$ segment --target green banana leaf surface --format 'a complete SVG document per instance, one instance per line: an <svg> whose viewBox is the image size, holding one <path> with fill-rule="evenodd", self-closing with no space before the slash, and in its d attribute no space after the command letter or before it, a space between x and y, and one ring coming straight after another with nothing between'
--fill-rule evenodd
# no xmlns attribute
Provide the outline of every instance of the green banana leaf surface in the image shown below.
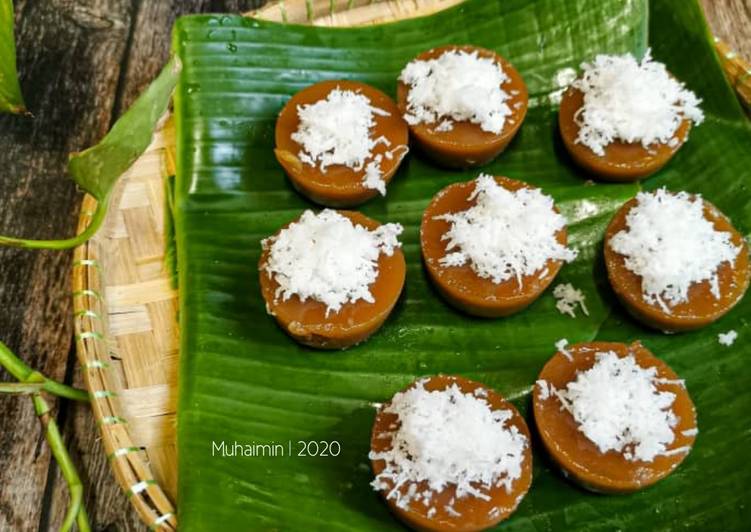
<svg viewBox="0 0 751 532"><path fill-rule="evenodd" d="M751 129L720 69L701 10L695 0L470 0L458 7L424 18L355 29L320 28L278 24L234 16L191 16L177 20L173 45L184 66L175 95L178 159L173 208L180 296L181 350L178 420L179 516L181 530L385 530L401 527L369 485L372 477L367 456L374 408L417 377L437 373L461 374L483 382L515 401L534 431L529 405L531 387L557 340L641 340L685 378L698 410L700 432L694 450L674 474L654 487L630 496L602 496L583 491L566 480L549 461L535 438L533 487L516 512L502 527L508 530L735 530L751 521L749 451L751 443L750 297L714 326L692 333L668 336L645 329L628 318L607 285L600 252L603 230L616 209L639 190L637 185L594 184L570 163L557 134L556 73L601 53L644 53L647 49L702 98L707 121L692 130L690 140L664 170L641 185L649 190L660 186L700 193L730 216L744 235L751 231ZM525 311L505 320L474 320L448 307L429 284L421 263L418 238L421 214L433 195L447 184L474 178L480 170L446 171L411 153L389 187L387 196L366 204L361 210L378 221L404 224L402 239L408 266L405 292L383 329L364 344L342 352L318 352L298 346L266 314L258 283L259 242L312 206L293 190L272 154L276 113L294 92L322 79L358 79L394 94L399 71L417 52L445 43L469 43L497 50L517 67L529 85L531 109L520 133L504 154L481 170L531 182L553 196L569 221L570 241L581 251L577 260L563 268L556 282L569 282L585 292L589 315L565 316L557 311L550 291ZM280 444L284 451L276 456L222 456L215 446L221 444ZM329 442L329 456L299 456L301 442ZM733 328L740 334L732 348L718 345L717 334ZM597 208L581 209L585 199Z"/></svg>

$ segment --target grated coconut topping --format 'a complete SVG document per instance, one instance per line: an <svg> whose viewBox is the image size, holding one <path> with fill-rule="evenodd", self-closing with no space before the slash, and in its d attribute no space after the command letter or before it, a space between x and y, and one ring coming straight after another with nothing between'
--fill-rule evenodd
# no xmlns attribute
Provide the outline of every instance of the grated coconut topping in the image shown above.
<svg viewBox="0 0 751 532"><path fill-rule="evenodd" d="M328 312L338 312L343 305L361 300L371 303L375 301L369 287L378 278L378 260L381 252L390 257L400 244L396 238L404 230L400 224L385 224L372 231L360 225L356 225L334 210L326 209L317 214L310 210L305 211L297 222L291 224L277 235L265 239L262 243L263 248L268 250L268 257L264 269L279 285L275 296L285 301L296 294L303 302L310 298L326 305Z"/></svg>
<svg viewBox="0 0 751 532"><path fill-rule="evenodd" d="M432 506L431 498L449 485L456 486L456 498L471 496L489 500L486 491L493 487L503 487L510 493L514 482L521 477L524 452L529 443L525 435L507 422L514 416L511 410L493 410L484 398L470 393L463 393L455 383L440 391L426 391L423 381L419 381L413 388L396 394L384 412L398 415L398 427L393 434L392 449L382 452L370 452L371 460L385 460L386 468L371 482L375 490L390 490L386 497L393 499L399 507L407 509L412 501L419 501L426 507ZM427 483L427 489L419 492L412 487L423 481ZM406 484L411 484L404 494L398 490Z"/></svg>
<svg viewBox="0 0 751 532"><path fill-rule="evenodd" d="M654 61L648 50L640 62L630 54L620 55L597 55L592 63L582 63L583 75L571 84L584 94L584 102L574 118L580 128L576 141L591 149L596 155L604 156L604 147L616 140L630 143L637 142L646 148L655 143L670 144L674 148L678 141L672 137L684 119L689 119L699 125L705 116L699 107L701 100L682 83L670 76L663 63Z"/></svg>
<svg viewBox="0 0 751 532"><path fill-rule="evenodd" d="M642 192L636 195L637 202L626 217L627 229L621 230L610 239L609 246L625 258L625 267L642 278L643 299L650 304L658 304L669 314L669 307L689 301L689 288L694 284L709 281L713 297L720 298L720 292L717 271L722 263L735 260L741 248L732 244L730 232L716 231L713 225L704 215L704 203L700 196L693 197L686 192L672 193L663 188L652 192Z"/></svg>
<svg viewBox="0 0 751 532"><path fill-rule="evenodd" d="M344 165L358 172L365 167L366 173L363 182L364 187L378 190L383 196L386 192L380 166L383 155L373 156L372 150L379 144L389 145L389 140L382 136L375 139L371 130L376 126L374 116L389 116L388 112L372 105L370 99L358 92L336 88L328 93L326 98L311 104L300 105L297 109L299 120L299 127L290 137L303 148L297 155L303 163L314 167L318 165L323 173L331 165ZM406 146L398 147L406 151Z"/></svg>
<svg viewBox="0 0 751 532"><path fill-rule="evenodd" d="M439 122L436 131L452 131L454 121L468 121L479 125L483 131L499 134L503 128L507 117L512 113L507 103L511 96L500 87L510 79L499 65L492 58L480 57L477 51L448 50L437 58L426 60L415 60L407 64L402 71L399 79L409 87L407 98L407 112L403 117L410 125Z"/></svg>
<svg viewBox="0 0 751 532"><path fill-rule="evenodd" d="M604 453L612 450L623 454L628 461L652 461L656 456L674 454L666 448L675 440L673 429L679 421L672 409L676 394L665 391L658 391L656 384L661 382L654 367L646 368L639 366L633 356L618 357L616 353L610 351L595 353L596 363L589 369L578 373L576 379L568 383L565 389L558 390L550 385L550 392L543 392L546 397L551 393L558 398L563 408L571 414L578 425L579 430Z"/></svg>
<svg viewBox="0 0 751 532"><path fill-rule="evenodd" d="M475 201L475 205L464 211L437 216L436 219L450 222L450 228L441 238L446 241L446 255L440 259L440 264L447 267L469 264L479 277L491 279L496 285L514 277L521 287L523 276L533 274L543 269L549 260L571 261L577 256L576 252L560 244L556 238L556 233L566 226L564 217L554 210L554 200L537 189L522 188L515 191L510 191L498 184L492 176L482 174L475 180L475 188L469 199Z"/></svg>

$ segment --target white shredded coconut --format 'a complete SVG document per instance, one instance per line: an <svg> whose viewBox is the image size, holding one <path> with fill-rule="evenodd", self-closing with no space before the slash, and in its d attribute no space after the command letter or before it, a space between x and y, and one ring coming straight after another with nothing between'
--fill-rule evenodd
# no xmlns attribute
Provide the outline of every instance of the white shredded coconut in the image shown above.
<svg viewBox="0 0 751 532"><path fill-rule="evenodd" d="M641 368L632 355L620 357L612 351L595 353L596 361L591 368L577 374L576 380L569 382L564 390L552 390L564 409L572 415L580 431L604 453L613 450L623 454L627 460L652 461L656 456L674 454L666 449L675 439L673 430L678 420L672 409L676 394L665 391L658 391L656 387L656 367Z"/></svg>
<svg viewBox="0 0 751 532"><path fill-rule="evenodd" d="M500 87L510 79L499 65L492 58L480 57L477 51L448 50L436 58L428 60L415 60L407 64L398 79L409 86L407 98L407 112L403 117L410 125L440 122L435 131L450 131L453 127L453 121L468 121L479 125L483 131L499 134L502 130L507 117L513 113L506 102L512 97Z"/></svg>
<svg viewBox="0 0 751 532"><path fill-rule="evenodd" d="M557 70L553 77L553 86L555 89L551 92L549 96L551 103L556 104L554 105L560 104L563 94L571 83L576 79L577 75L576 70L570 67L567 67Z"/></svg>
<svg viewBox="0 0 751 532"><path fill-rule="evenodd" d="M382 136L375 139L371 132L375 125L374 115L389 116L388 112L372 105L370 99L358 92L334 88L325 98L311 104L299 105L297 109L299 120L299 127L290 137L303 148L297 155L302 162L311 166L319 166L321 171L325 173L329 165L343 165L358 171L365 168L366 174L363 181L364 187L375 189L385 196L385 185L380 166L382 155L373 156L372 150L379 144L389 145L389 140Z"/></svg>
<svg viewBox="0 0 751 532"><path fill-rule="evenodd" d="M569 343L567 339L564 338L557 341L554 345L558 352L565 356L569 361L573 361L573 358L570 352L566 348Z"/></svg>
<svg viewBox="0 0 751 532"><path fill-rule="evenodd" d="M531 275L545 267L549 260L571 261L577 256L576 252L560 244L555 235L566 226L564 217L554 210L554 200L537 189L522 188L515 191L510 191L498 184L492 176L481 174L475 181L475 187L469 199L475 201L475 205L464 211L442 215L434 218L450 222L450 228L441 238L446 241L446 255L440 259L440 264L446 267L461 266L468 263L479 277L491 279L496 285L514 277L521 287L523 275Z"/></svg>
<svg viewBox="0 0 751 532"><path fill-rule="evenodd" d="M688 301L688 294L691 284L709 281L713 297L720 298L720 292L717 271L722 263L735 260L741 248L731 242L731 233L716 230L711 222L704 217L704 204L700 196L692 197L687 192L671 193L663 188L652 192L642 192L636 195L637 202L626 216L627 229L621 230L611 238L608 245L616 252L623 256L626 268L641 277L644 300L651 304L659 304L665 312L671 312L669 307Z"/></svg>
<svg viewBox="0 0 751 532"><path fill-rule="evenodd" d="M735 330L731 330L724 333L718 333L718 342L722 345L728 347L733 345L738 336L738 334Z"/></svg>
<svg viewBox="0 0 751 532"><path fill-rule="evenodd" d="M556 309L562 314L566 314L575 319L577 304L584 314L588 316L589 313L585 303L585 294L580 290L575 288L569 283L559 284L553 289L553 295L556 300Z"/></svg>
<svg viewBox="0 0 751 532"><path fill-rule="evenodd" d="M449 505L445 505L444 508L447 514L453 517L460 517L461 513L456 511L453 506Z"/></svg>
<svg viewBox="0 0 751 532"><path fill-rule="evenodd" d="M645 148L654 143L669 143L683 120L688 119L699 125L705 116L699 107L701 100L682 83L671 77L664 64L652 60L649 49L640 62L631 55L597 55L592 63L582 63L583 76L573 82L573 86L584 94L584 103L575 116L575 121L580 128L576 142L588 147L596 154L602 156L607 145L616 140L629 143L640 142Z"/></svg>
<svg viewBox="0 0 751 532"><path fill-rule="evenodd" d="M327 312L338 312L343 305L361 300L371 303L375 301L368 287L378 278L378 259L381 252L390 257L400 244L396 238L404 230L400 224L385 224L372 231L360 225L355 225L346 217L333 210L325 209L317 214L310 210L305 211L298 221L294 222L274 236L265 239L261 244L268 252L268 258L263 270L279 284L275 297L280 297L285 301L296 294L303 302L309 298L327 305Z"/></svg>
<svg viewBox="0 0 751 532"><path fill-rule="evenodd" d="M690 446L683 446L681 447L680 447L668 450L663 453L664 456L671 456L673 455L686 453L690 452L691 448Z"/></svg>
<svg viewBox="0 0 751 532"><path fill-rule="evenodd" d="M583 199L577 206L575 210L575 216L576 220L580 220L591 217L599 212L599 208L596 203L589 200Z"/></svg>
<svg viewBox="0 0 751 532"><path fill-rule="evenodd" d="M548 399L551 395L551 389L548 382L543 379L539 379L535 382L540 391L540 399L544 401Z"/></svg>
<svg viewBox="0 0 751 532"><path fill-rule="evenodd" d="M487 489L503 486L510 493L514 482L521 477L524 452L529 443L525 435L508 422L513 416L511 409L492 410L486 400L471 393L463 393L455 383L439 391L426 391L423 381L419 381L415 386L404 392L397 393L384 412L398 415L399 427L393 434L392 447L388 451L370 453L371 460L385 460L386 468L371 482L375 490L390 490L386 498L394 499L398 507L407 508L414 499L428 507L430 499L449 485L456 486L456 498L471 496L488 500ZM416 494L411 487L423 481L428 486L422 494ZM401 493L400 488L406 484L411 484L405 493Z"/></svg>
<svg viewBox="0 0 751 532"><path fill-rule="evenodd" d="M365 166L365 176L363 180L363 185L368 188L377 190L382 196L386 196L386 184L382 176L380 165L383 156L379 154Z"/></svg>

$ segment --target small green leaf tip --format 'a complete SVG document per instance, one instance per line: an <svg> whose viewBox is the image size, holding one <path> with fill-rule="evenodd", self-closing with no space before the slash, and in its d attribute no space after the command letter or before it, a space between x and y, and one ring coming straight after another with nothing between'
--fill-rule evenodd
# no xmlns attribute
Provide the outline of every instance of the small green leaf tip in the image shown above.
<svg viewBox="0 0 751 532"><path fill-rule="evenodd" d="M16 64L16 53L14 33L14 14L12 0L0 0L0 112L29 115L24 103L18 79Z"/></svg>
<svg viewBox="0 0 751 532"><path fill-rule="evenodd" d="M101 202L106 200L119 177L125 172L146 149L150 143L158 123L167 110L174 89L177 83L181 69L181 65L178 59L173 57L162 70L159 75L136 101L126 113L122 115L100 143L79 153L72 154L67 168L75 182Z"/></svg>

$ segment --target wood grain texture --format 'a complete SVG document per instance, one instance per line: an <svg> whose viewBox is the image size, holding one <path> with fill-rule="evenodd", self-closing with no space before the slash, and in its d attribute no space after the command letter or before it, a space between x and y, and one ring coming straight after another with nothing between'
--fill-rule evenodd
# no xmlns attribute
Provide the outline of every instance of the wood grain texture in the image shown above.
<svg viewBox="0 0 751 532"><path fill-rule="evenodd" d="M722 39L747 60L751 60L751 0L702 0L706 18L716 37Z"/></svg>
<svg viewBox="0 0 751 532"><path fill-rule="evenodd" d="M25 98L35 119L0 116L0 233L40 238L71 235L75 227L80 196L64 172L68 153L95 143L154 77L169 56L171 26L176 17L190 12L240 12L252 9L264 2L253 0L15 0L18 61ZM81 383L79 368L73 369L69 289L70 253L0 249L0 337L32 366L55 378ZM25 398L0 397L0 531L57 530L67 503L68 492L48 451L29 401ZM95 530L127 531L146 530L114 480L99 441L99 435L88 407L61 402L58 415L68 446L84 480L87 506ZM713 32L747 57L751 57L751 0L702 0ZM9 380L8 375L0 371L0 380Z"/></svg>
<svg viewBox="0 0 751 532"><path fill-rule="evenodd" d="M73 235L79 202L76 189L65 173L68 152L83 148L100 138L108 127L121 58L125 48L131 0L45 1L28 0L18 3L16 32L21 85L34 119L5 116L0 119L0 170L0 227L5 234L41 238ZM3 339L32 366L57 379L63 379L69 362L71 330L69 288L70 253L1 249L0 255L0 331ZM49 452L27 398L0 397L0 530L26 531L36 529L44 511L42 503L48 473Z"/></svg>

